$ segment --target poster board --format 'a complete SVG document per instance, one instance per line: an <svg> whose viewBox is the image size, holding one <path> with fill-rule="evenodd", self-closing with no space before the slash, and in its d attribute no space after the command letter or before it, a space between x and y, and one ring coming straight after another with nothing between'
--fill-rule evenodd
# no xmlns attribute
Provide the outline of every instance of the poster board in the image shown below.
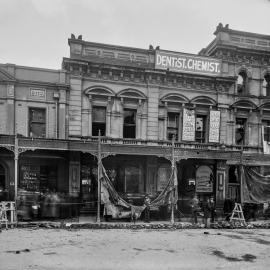
<svg viewBox="0 0 270 270"><path fill-rule="evenodd" d="M219 141L220 125L220 111L215 110L211 110L210 113L209 130L209 142L216 143L220 142Z"/></svg>
<svg viewBox="0 0 270 270"><path fill-rule="evenodd" d="M195 112L196 111L184 108L183 109L183 123L182 136L182 140L187 141L195 141Z"/></svg>
<svg viewBox="0 0 270 270"><path fill-rule="evenodd" d="M39 191L40 187L40 182L39 178L40 170L39 166L26 165L22 165L21 168L20 173L21 171L20 184L20 188L24 189L28 191Z"/></svg>
<svg viewBox="0 0 270 270"><path fill-rule="evenodd" d="M203 193L212 193L213 191L213 174L212 170L209 166L203 165L199 167L198 168L196 171L196 192Z"/></svg>

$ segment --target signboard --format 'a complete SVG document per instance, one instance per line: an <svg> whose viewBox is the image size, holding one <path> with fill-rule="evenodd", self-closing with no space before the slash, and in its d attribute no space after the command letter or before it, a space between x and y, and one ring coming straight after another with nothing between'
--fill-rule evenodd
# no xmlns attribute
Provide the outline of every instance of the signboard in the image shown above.
<svg viewBox="0 0 270 270"><path fill-rule="evenodd" d="M216 59L212 58L204 57L188 54L187 54L157 50L155 57L155 69L169 70L171 71L180 72L197 73L218 76L221 72L221 60Z"/></svg>
<svg viewBox="0 0 270 270"><path fill-rule="evenodd" d="M185 108L183 108L183 123L182 136L182 140L189 141L194 141L195 139L195 112L194 110L190 110Z"/></svg>
<svg viewBox="0 0 270 270"><path fill-rule="evenodd" d="M205 165L203 165L199 167L196 172L196 192L205 193L212 193L213 191L213 173L210 167Z"/></svg>
<svg viewBox="0 0 270 270"><path fill-rule="evenodd" d="M46 99L46 90L41 88L30 88L29 93L29 97L33 99L37 99L44 100Z"/></svg>
<svg viewBox="0 0 270 270"><path fill-rule="evenodd" d="M218 143L219 141L220 123L220 111L217 111L211 110L210 113L209 131L209 142L211 142Z"/></svg>

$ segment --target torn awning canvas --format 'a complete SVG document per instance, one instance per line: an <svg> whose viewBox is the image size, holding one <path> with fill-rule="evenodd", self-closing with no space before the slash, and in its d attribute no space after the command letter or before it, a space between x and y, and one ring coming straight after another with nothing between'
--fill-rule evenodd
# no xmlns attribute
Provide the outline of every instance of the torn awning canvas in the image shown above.
<svg viewBox="0 0 270 270"><path fill-rule="evenodd" d="M243 202L246 203L265 203L270 202L270 175L266 176L260 174L253 169L249 167L244 167L243 165Z"/></svg>

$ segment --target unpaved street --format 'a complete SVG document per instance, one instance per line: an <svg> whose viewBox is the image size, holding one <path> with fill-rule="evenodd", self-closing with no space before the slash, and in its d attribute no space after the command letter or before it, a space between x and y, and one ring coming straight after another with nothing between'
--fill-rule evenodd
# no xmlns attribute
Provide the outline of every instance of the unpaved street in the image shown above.
<svg viewBox="0 0 270 270"><path fill-rule="evenodd" d="M255 269L269 269L270 261L270 230L161 230L157 231L149 230L77 230L47 229L13 229L0 233L0 269L6 270L15 269L66 269L121 269L125 270L132 269Z"/></svg>

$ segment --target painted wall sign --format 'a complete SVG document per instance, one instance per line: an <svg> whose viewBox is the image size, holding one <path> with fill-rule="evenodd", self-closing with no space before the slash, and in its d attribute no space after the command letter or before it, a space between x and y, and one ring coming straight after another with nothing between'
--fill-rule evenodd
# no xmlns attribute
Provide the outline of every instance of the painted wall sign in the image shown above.
<svg viewBox="0 0 270 270"><path fill-rule="evenodd" d="M46 98L46 90L41 88L30 88L29 93L30 98L34 99L38 99L45 100Z"/></svg>
<svg viewBox="0 0 270 270"><path fill-rule="evenodd" d="M183 108L183 123L182 136L182 140L189 141L194 141L195 139L195 112L194 110L190 110L185 108Z"/></svg>
<svg viewBox="0 0 270 270"><path fill-rule="evenodd" d="M157 50L155 57L155 69L161 69L166 70L168 69L172 71L179 72L198 73L210 75L220 75L221 71L221 60L216 59L212 58L198 56L194 55L184 54L159 50Z"/></svg>
<svg viewBox="0 0 270 270"><path fill-rule="evenodd" d="M211 142L218 143L219 141L220 123L220 111L211 110L210 113L209 130L209 142Z"/></svg>
<svg viewBox="0 0 270 270"><path fill-rule="evenodd" d="M196 192L205 193L212 193L213 191L213 174L212 170L209 166L203 165L199 167L196 172Z"/></svg>

